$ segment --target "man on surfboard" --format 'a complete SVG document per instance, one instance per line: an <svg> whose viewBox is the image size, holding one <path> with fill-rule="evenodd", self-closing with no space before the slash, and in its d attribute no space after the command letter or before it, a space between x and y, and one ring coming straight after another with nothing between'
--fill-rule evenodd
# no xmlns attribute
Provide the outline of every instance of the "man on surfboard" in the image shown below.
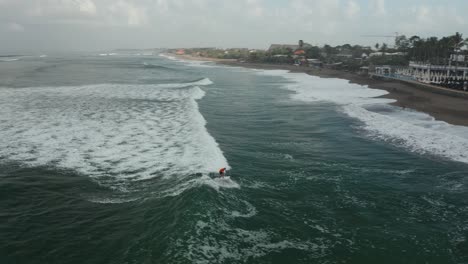
<svg viewBox="0 0 468 264"><path fill-rule="evenodd" d="M224 178L225 174L226 168L221 168L219 171L219 176L222 178Z"/></svg>

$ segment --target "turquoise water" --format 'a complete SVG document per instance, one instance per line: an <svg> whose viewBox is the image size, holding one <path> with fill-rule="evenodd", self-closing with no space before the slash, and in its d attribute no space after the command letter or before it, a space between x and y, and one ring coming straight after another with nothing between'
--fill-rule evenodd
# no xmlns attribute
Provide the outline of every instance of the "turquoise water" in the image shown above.
<svg viewBox="0 0 468 264"><path fill-rule="evenodd" d="M383 93L338 80L314 78L302 75L224 67L206 63L184 62L157 56L116 55L100 56L91 55L23 57L16 61L0 62L0 238L0 263L468 263L468 217L466 128L447 125L422 114L389 106L385 100L371 98ZM230 168L230 178L213 179L208 176L224 165Z"/></svg>

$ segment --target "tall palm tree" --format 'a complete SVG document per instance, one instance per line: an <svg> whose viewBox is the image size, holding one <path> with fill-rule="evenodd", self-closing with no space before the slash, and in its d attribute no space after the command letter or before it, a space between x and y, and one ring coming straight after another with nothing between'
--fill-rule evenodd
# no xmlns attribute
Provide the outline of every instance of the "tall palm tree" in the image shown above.
<svg viewBox="0 0 468 264"><path fill-rule="evenodd" d="M389 46L385 43L383 43L381 47L381 51L385 53L387 51L388 47Z"/></svg>

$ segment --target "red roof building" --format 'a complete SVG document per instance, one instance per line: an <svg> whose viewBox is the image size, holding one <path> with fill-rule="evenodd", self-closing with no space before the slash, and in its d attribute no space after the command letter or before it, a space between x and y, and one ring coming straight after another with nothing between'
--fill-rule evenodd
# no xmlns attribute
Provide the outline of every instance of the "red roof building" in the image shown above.
<svg viewBox="0 0 468 264"><path fill-rule="evenodd" d="M304 50L300 49L299 49L295 51L294 54L295 55L305 55L306 52Z"/></svg>

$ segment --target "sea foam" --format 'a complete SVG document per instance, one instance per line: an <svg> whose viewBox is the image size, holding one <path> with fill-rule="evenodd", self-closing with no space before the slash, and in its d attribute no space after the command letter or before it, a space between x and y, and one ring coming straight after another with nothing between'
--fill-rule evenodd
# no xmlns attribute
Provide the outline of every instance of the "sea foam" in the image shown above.
<svg viewBox="0 0 468 264"><path fill-rule="evenodd" d="M301 73L291 73L279 70L271 71L258 71L257 74L283 76L289 81L284 87L294 92L291 96L292 99L307 102L317 102L321 101L334 103L340 106L339 109L349 116L362 121L362 127L367 131L370 137L386 141L405 148L415 153L434 155L461 162L468 163L468 127L451 125L445 122L437 121L432 117L426 114L390 105L394 100L377 97L387 94L385 90L371 89L365 86L350 83L344 79L322 78Z"/></svg>
<svg viewBox="0 0 468 264"><path fill-rule="evenodd" d="M208 78L189 83L146 85L111 84L62 87L36 87L16 89L12 88L0 88L0 158L33 166L52 166L72 170L98 179L103 176L118 179L141 180L159 177L167 179L187 175L217 171L219 167L230 167L217 143L205 128L206 121L199 111L197 101L206 93L199 87L213 83Z"/></svg>
<svg viewBox="0 0 468 264"><path fill-rule="evenodd" d="M17 61L20 59L18 58L0 58L0 62L8 62Z"/></svg>

